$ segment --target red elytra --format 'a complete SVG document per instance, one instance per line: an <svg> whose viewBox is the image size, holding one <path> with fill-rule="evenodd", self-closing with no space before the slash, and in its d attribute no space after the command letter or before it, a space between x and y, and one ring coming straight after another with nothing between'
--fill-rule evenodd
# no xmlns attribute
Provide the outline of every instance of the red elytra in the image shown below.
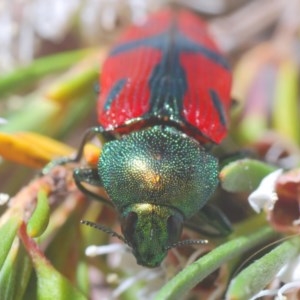
<svg viewBox="0 0 300 300"><path fill-rule="evenodd" d="M101 91L98 102L98 120L104 129L120 133L126 133L138 129L159 124L169 124L196 138L198 141L220 143L227 133L227 118L231 103L230 90L232 77L227 62L223 57L208 31L206 23L190 12L185 10L177 11L167 9L150 16L142 26L132 26L126 30L115 45L103 66L100 84Z"/></svg>

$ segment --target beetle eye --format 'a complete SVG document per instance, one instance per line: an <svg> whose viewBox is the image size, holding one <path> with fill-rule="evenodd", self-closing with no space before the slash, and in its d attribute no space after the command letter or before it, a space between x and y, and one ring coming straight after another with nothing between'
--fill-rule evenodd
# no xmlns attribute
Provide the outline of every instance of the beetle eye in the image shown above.
<svg viewBox="0 0 300 300"><path fill-rule="evenodd" d="M138 219L138 215L134 212L130 212L126 218L124 219L123 220L121 225L122 229L122 231L126 239L132 243L133 239L135 234L137 221Z"/></svg>
<svg viewBox="0 0 300 300"><path fill-rule="evenodd" d="M168 241L170 246L171 245L177 242L181 233L182 229L182 221L178 218L175 216L170 216L167 221L167 226L169 241Z"/></svg>

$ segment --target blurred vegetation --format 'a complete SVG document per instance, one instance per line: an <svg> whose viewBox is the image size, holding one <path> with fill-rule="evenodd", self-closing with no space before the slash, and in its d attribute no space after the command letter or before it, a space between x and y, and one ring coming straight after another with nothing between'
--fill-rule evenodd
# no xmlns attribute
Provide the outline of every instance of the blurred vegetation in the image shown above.
<svg viewBox="0 0 300 300"><path fill-rule="evenodd" d="M120 251L116 253L104 252L103 257L86 257L84 250L89 245L112 245L119 242L102 232L80 225L82 219L104 224L116 230L120 230L116 212L86 197L77 189L72 177L73 165L58 166L42 177L39 172L43 166L55 158L74 154L85 129L96 124L96 94L92 86L97 83L103 61L107 53L107 47L102 47L58 53L38 58L29 65L0 76L0 101L1 117L7 121L0 126L0 201L4 203L0 206L0 300L13 299L144 299L151 297L158 299L223 299L248 299L272 285L274 296L281 286L298 278L275 281L278 271L295 260L300 254L300 241L298 237L289 235L299 232L299 202L300 126L299 91L299 22L289 22L283 10L274 14L267 25L257 23L255 30L251 28L246 42L244 37L234 37L237 41L235 45L224 49L232 63L234 76L233 97L238 101L233 105L229 135L225 142L214 151L223 158L220 173L221 185L211 202L222 211L213 216L221 221L222 213L233 223L233 233L226 237L207 236L187 230L183 233L188 238L209 240L209 246L189 246L170 251L163 267L158 270L145 270L136 264L130 253ZM291 171L283 178L279 178L274 191L278 198L275 206L258 214L252 211L247 201L249 194L255 190L266 176L279 168ZM239 16L244 6L234 11L230 3L230 10L221 17L208 18L213 30L224 33L234 19L237 25L244 22L244 15ZM85 150L84 159L91 164L99 154L98 149L90 145ZM5 202L6 194L11 195L9 202ZM298 1L294 1L297 17ZM289 294L296 297L294 291ZM252 13L257 13L254 6Z"/></svg>

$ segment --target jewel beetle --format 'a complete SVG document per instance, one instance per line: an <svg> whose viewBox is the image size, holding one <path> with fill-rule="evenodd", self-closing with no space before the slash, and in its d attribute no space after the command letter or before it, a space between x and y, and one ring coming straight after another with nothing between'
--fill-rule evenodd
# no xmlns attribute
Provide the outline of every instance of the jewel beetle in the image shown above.
<svg viewBox="0 0 300 300"><path fill-rule="evenodd" d="M110 52L102 68L100 82L100 92L97 107L98 120L100 125L89 129L74 160L80 160L85 143L96 135L103 135L110 138L104 145L99 160L97 168L79 168L74 170L74 178L78 186L84 191L91 194L82 183L86 183L104 188L109 199L99 199L115 208L120 216L122 235L115 234L131 247L138 264L148 267L156 267L163 261L169 249L179 241L184 221L189 219L205 205L218 186L218 160L207 149L207 145L218 144L223 140L227 132L228 113L231 103L230 93L232 77L228 63L221 53L210 35L205 22L191 12L184 10L165 9L152 15L141 26L132 26L123 33ZM94 226L111 233L106 227ZM87 224L93 226L91 222L83 221Z"/></svg>

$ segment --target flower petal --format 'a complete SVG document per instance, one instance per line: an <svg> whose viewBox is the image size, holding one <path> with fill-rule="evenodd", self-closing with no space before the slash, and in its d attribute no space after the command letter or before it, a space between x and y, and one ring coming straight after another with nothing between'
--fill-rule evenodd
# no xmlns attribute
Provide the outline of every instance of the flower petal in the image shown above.
<svg viewBox="0 0 300 300"><path fill-rule="evenodd" d="M272 208L274 204L277 200L277 195L275 192L275 187L276 181L283 171L282 169L279 169L271 173L262 180L261 183L257 189L253 192L252 192L248 198L249 203L252 208L258 213L263 209L272 209Z"/></svg>

